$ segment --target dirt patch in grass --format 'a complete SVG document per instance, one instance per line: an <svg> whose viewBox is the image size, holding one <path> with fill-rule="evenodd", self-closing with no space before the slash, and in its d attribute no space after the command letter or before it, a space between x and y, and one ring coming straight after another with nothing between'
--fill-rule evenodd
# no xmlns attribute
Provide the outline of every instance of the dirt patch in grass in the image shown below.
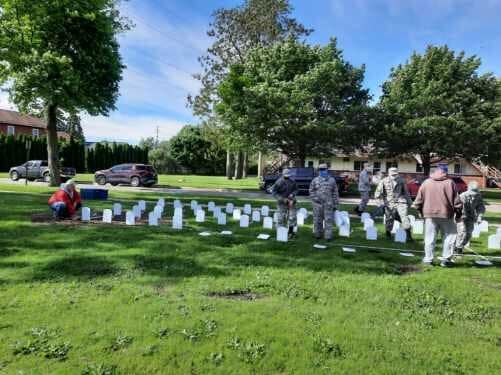
<svg viewBox="0 0 501 375"><path fill-rule="evenodd" d="M229 290L227 291L216 291L207 293L207 297L220 298L235 300L239 300L252 301L263 297L256 293L254 293L249 290Z"/></svg>
<svg viewBox="0 0 501 375"><path fill-rule="evenodd" d="M404 264L402 265L397 265L395 268L395 273L399 275L404 275L412 273L418 273L424 271L419 266L411 264Z"/></svg>

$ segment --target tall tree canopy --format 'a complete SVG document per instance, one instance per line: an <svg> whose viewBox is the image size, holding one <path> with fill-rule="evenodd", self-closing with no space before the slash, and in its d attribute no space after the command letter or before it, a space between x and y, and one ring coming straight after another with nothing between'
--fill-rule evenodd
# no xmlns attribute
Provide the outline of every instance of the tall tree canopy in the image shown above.
<svg viewBox="0 0 501 375"><path fill-rule="evenodd" d="M281 152L303 165L307 155L326 155L332 153L335 148L350 150L368 141L368 91L362 87L364 76L364 67L357 68L345 61L334 39L325 47L307 45L292 39L269 47L258 47L249 53L244 63L234 65L227 77L219 87L220 103L217 107L218 113L242 136Z"/></svg>
<svg viewBox="0 0 501 375"><path fill-rule="evenodd" d="M456 53L445 46L429 46L424 54L413 53L408 62L393 69L389 79L383 85L383 94L380 100L380 107L384 114L378 144L389 156L407 153L418 154L423 162L424 172L428 173L432 159L457 157L480 158L488 161L499 160L501 153L501 86L494 76L489 73L480 75L478 71L482 61L475 56L467 57L464 52Z"/></svg>
<svg viewBox="0 0 501 375"><path fill-rule="evenodd" d="M118 0L89 0L85 1L63 0L1 0L0 5L0 85L8 82L11 100L24 112L43 111L47 118L49 167L51 172L51 185L59 184L57 133L57 115L60 109L68 113L76 113L85 111L92 115L106 115L113 109L118 96L119 83L122 77L123 64L119 52L119 46L116 35L128 28L127 22L121 18L117 6Z"/></svg>

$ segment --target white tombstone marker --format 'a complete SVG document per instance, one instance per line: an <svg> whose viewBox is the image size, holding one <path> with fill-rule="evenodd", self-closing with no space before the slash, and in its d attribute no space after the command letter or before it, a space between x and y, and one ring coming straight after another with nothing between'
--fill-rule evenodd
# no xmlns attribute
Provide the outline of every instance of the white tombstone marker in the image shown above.
<svg viewBox="0 0 501 375"><path fill-rule="evenodd" d="M89 222L90 220L91 215L91 211L89 207L83 207L81 211L81 220L84 222Z"/></svg>
<svg viewBox="0 0 501 375"><path fill-rule="evenodd" d="M220 212L218 218L217 217L218 223L218 225L226 225L227 223L227 217L225 213Z"/></svg>
<svg viewBox="0 0 501 375"><path fill-rule="evenodd" d="M267 240L271 237L270 236L269 234L259 234L257 237L257 239L263 240Z"/></svg>
<svg viewBox="0 0 501 375"><path fill-rule="evenodd" d="M253 211L252 214L252 221L255 222L260 222L261 220L261 215L260 211Z"/></svg>
<svg viewBox="0 0 501 375"><path fill-rule="evenodd" d="M202 232L198 234L203 237L207 237L211 235L211 233L209 232Z"/></svg>
<svg viewBox="0 0 501 375"><path fill-rule="evenodd" d="M415 221L412 225L412 230L413 234L420 235L424 234L424 221L422 220L415 220Z"/></svg>
<svg viewBox="0 0 501 375"><path fill-rule="evenodd" d="M115 203L113 206L113 216L121 216L122 212L122 205L119 203Z"/></svg>
<svg viewBox="0 0 501 375"><path fill-rule="evenodd" d="M343 247L342 250L345 253L356 253L356 249L349 247Z"/></svg>
<svg viewBox="0 0 501 375"><path fill-rule="evenodd" d="M183 209L180 207L178 207L174 209L174 216L178 216L182 218L183 216Z"/></svg>
<svg viewBox="0 0 501 375"><path fill-rule="evenodd" d="M366 221L364 220L371 219L371 215L369 213L365 212L364 211L361 215L361 221L362 223Z"/></svg>
<svg viewBox="0 0 501 375"><path fill-rule="evenodd" d="M242 215L240 209L234 209L232 215L233 215L233 219L236 220L240 220Z"/></svg>
<svg viewBox="0 0 501 375"><path fill-rule="evenodd" d="M494 234L488 237L488 249L492 249L497 250L501 249L501 237L498 236Z"/></svg>
<svg viewBox="0 0 501 375"><path fill-rule="evenodd" d="M174 215L172 223L172 228L176 230L182 230L183 228L183 221L182 216L176 215Z"/></svg>
<svg viewBox="0 0 501 375"><path fill-rule="evenodd" d="M266 229L273 229L273 219L270 217L264 217L263 222L263 228Z"/></svg>
<svg viewBox="0 0 501 375"><path fill-rule="evenodd" d="M472 238L479 238L481 233L481 232L479 224L475 223L474 226L474 228L472 234Z"/></svg>
<svg viewBox="0 0 501 375"><path fill-rule="evenodd" d="M240 227L245 228L249 227L249 216L247 215L242 215L240 218Z"/></svg>
<svg viewBox="0 0 501 375"><path fill-rule="evenodd" d="M497 236L501 238L501 227L498 227L496 233Z"/></svg>
<svg viewBox="0 0 501 375"><path fill-rule="evenodd" d="M315 244L314 243L313 248L324 250L328 248L326 247L328 246L319 244Z"/></svg>
<svg viewBox="0 0 501 375"><path fill-rule="evenodd" d="M414 257L415 255L413 253L405 252L400 252L399 254L404 257Z"/></svg>
<svg viewBox="0 0 501 375"><path fill-rule="evenodd" d="M287 242L288 240L288 229L285 227L278 227L277 230L276 240L279 242Z"/></svg>
<svg viewBox="0 0 501 375"><path fill-rule="evenodd" d="M416 219L417 218L413 215L408 215L409 220L411 225L413 225L415 223Z"/></svg>
<svg viewBox="0 0 501 375"><path fill-rule="evenodd" d="M299 212L297 215L297 225L299 226L303 226L305 221L305 218L303 212Z"/></svg>
<svg viewBox="0 0 501 375"><path fill-rule="evenodd" d="M479 224L480 231L484 233L488 232L489 230L489 225L488 221L484 220Z"/></svg>
<svg viewBox="0 0 501 375"><path fill-rule="evenodd" d="M183 207L182 202L179 200L175 200L174 203L174 208Z"/></svg>
<svg viewBox="0 0 501 375"><path fill-rule="evenodd" d="M374 241L378 239L378 232L376 227L368 227L366 231L366 239L369 240Z"/></svg>
<svg viewBox="0 0 501 375"><path fill-rule="evenodd" d="M137 219L141 218L142 213L141 210L140 206L138 205L134 205L132 209L132 210L134 214Z"/></svg>
<svg viewBox="0 0 501 375"><path fill-rule="evenodd" d="M350 226L344 223L339 227L339 236L342 237L350 237Z"/></svg>
<svg viewBox="0 0 501 375"><path fill-rule="evenodd" d="M399 221L395 220L394 221L393 228L391 232L391 233L396 234L396 233L400 227L401 225Z"/></svg>
<svg viewBox="0 0 501 375"><path fill-rule="evenodd" d="M196 222L201 223L203 223L205 220L205 211L203 210L198 210L196 213Z"/></svg>
<svg viewBox="0 0 501 375"><path fill-rule="evenodd" d="M343 223L343 214L339 211L336 210L334 213L334 220L337 227L340 227Z"/></svg>
<svg viewBox="0 0 501 375"><path fill-rule="evenodd" d="M306 210L307 209L303 207L298 210L298 214L301 213L306 221L307 217L308 219L308 211Z"/></svg>
<svg viewBox="0 0 501 375"><path fill-rule="evenodd" d="M141 211L145 211L146 209L146 202L144 200L140 200L139 202L138 200L138 205L141 210Z"/></svg>
<svg viewBox="0 0 501 375"><path fill-rule="evenodd" d="M395 242L404 243L406 243L407 239L407 234L405 230L401 228L398 228L395 234Z"/></svg>
<svg viewBox="0 0 501 375"><path fill-rule="evenodd" d="M148 218L148 225L151 226L158 226L158 219L159 219L155 211L153 211L149 213Z"/></svg>
<svg viewBox="0 0 501 375"><path fill-rule="evenodd" d="M160 198L159 200L158 198L157 204L158 206L165 207L165 200L164 198Z"/></svg>
<svg viewBox="0 0 501 375"><path fill-rule="evenodd" d="M213 212L213 217L217 219L222 212L221 208L217 206L215 206L212 212Z"/></svg>
<svg viewBox="0 0 501 375"><path fill-rule="evenodd" d="M198 206L198 202L195 200L193 200L190 202L190 206L192 210L195 210Z"/></svg>
<svg viewBox="0 0 501 375"><path fill-rule="evenodd" d="M249 215L251 214L252 210L252 208L250 204L245 204L243 210L244 214Z"/></svg>
<svg viewBox="0 0 501 375"><path fill-rule="evenodd" d="M103 212L103 217L102 219L103 223L112 223L112 219L113 213L111 209L104 209Z"/></svg>
<svg viewBox="0 0 501 375"><path fill-rule="evenodd" d="M273 218L273 222L276 224L278 224L279 216L278 212L274 212Z"/></svg>
<svg viewBox="0 0 501 375"><path fill-rule="evenodd" d="M154 211L154 214L158 217L156 218L161 218L163 213L163 208L164 207L156 205L158 206L155 206L153 213Z"/></svg>
<svg viewBox="0 0 501 375"><path fill-rule="evenodd" d="M226 206L226 213L229 214L233 214L234 208L234 204L232 203L228 203Z"/></svg>
<svg viewBox="0 0 501 375"><path fill-rule="evenodd" d="M364 223L364 230L366 230L366 232L368 228L374 227L374 220L370 218L366 219L363 223Z"/></svg>
<svg viewBox="0 0 501 375"><path fill-rule="evenodd" d="M230 236L232 235L232 231L225 230L223 231L219 234L226 236Z"/></svg>
<svg viewBox="0 0 501 375"><path fill-rule="evenodd" d="M264 218L265 217L269 216L270 210L269 206L264 205L265 206L262 206L261 210L261 214Z"/></svg>
<svg viewBox="0 0 501 375"><path fill-rule="evenodd" d="M208 203L208 211L211 212L214 210L215 206L215 202L211 201L209 202Z"/></svg>
<svg viewBox="0 0 501 375"><path fill-rule="evenodd" d="M135 212L131 211L127 211L126 214L126 225L135 225L135 219L136 217Z"/></svg>

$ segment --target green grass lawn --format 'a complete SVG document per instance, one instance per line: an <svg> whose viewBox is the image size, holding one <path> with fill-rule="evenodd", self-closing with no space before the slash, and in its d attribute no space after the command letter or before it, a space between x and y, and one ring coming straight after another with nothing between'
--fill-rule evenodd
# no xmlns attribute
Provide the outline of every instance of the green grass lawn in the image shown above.
<svg viewBox="0 0 501 375"><path fill-rule="evenodd" d="M198 225L190 216L185 230L178 232L165 225L155 228L112 225L86 225L80 226L31 224L31 213L45 212L50 189L43 187L0 185L0 373L81 374L266 374L399 373L497 373L501 365L501 264L485 269L474 268L469 261L462 261L453 269L421 268L420 257L406 258L395 252L359 251L352 255L343 255L338 244L362 244L413 250L422 250L422 237L416 244L407 246L383 240L375 244L364 241L359 221L353 218L354 232L350 239L337 239L328 250L313 250L310 218L296 240L286 244L255 239L258 233L267 233L257 225L242 230L230 221L231 238L216 235L206 238L197 235L203 230L214 232L221 230L212 219ZM119 200L129 208L137 198L152 200L162 195L119 192L112 192L110 202L86 202L96 212ZM501 253L486 250L486 235L472 242L476 250L492 255ZM216 295L249 293L254 299L221 298ZM486 214L491 223L501 224L501 215ZM212 199L220 205L230 200L219 197ZM240 206L248 201L231 199ZM170 202L175 198L163 195ZM249 201L256 206L263 202ZM200 203L208 197L198 197Z"/></svg>

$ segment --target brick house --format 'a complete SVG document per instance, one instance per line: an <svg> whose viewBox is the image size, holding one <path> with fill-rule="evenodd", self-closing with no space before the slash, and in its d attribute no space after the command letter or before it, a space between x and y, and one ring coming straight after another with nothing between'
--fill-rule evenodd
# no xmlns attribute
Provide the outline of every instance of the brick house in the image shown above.
<svg viewBox="0 0 501 375"><path fill-rule="evenodd" d="M23 135L37 137L46 136L47 131L45 121L37 117L29 115L25 115L15 111L0 109L0 134L18 136ZM70 137L68 133L64 132L58 132L58 138L68 140Z"/></svg>

